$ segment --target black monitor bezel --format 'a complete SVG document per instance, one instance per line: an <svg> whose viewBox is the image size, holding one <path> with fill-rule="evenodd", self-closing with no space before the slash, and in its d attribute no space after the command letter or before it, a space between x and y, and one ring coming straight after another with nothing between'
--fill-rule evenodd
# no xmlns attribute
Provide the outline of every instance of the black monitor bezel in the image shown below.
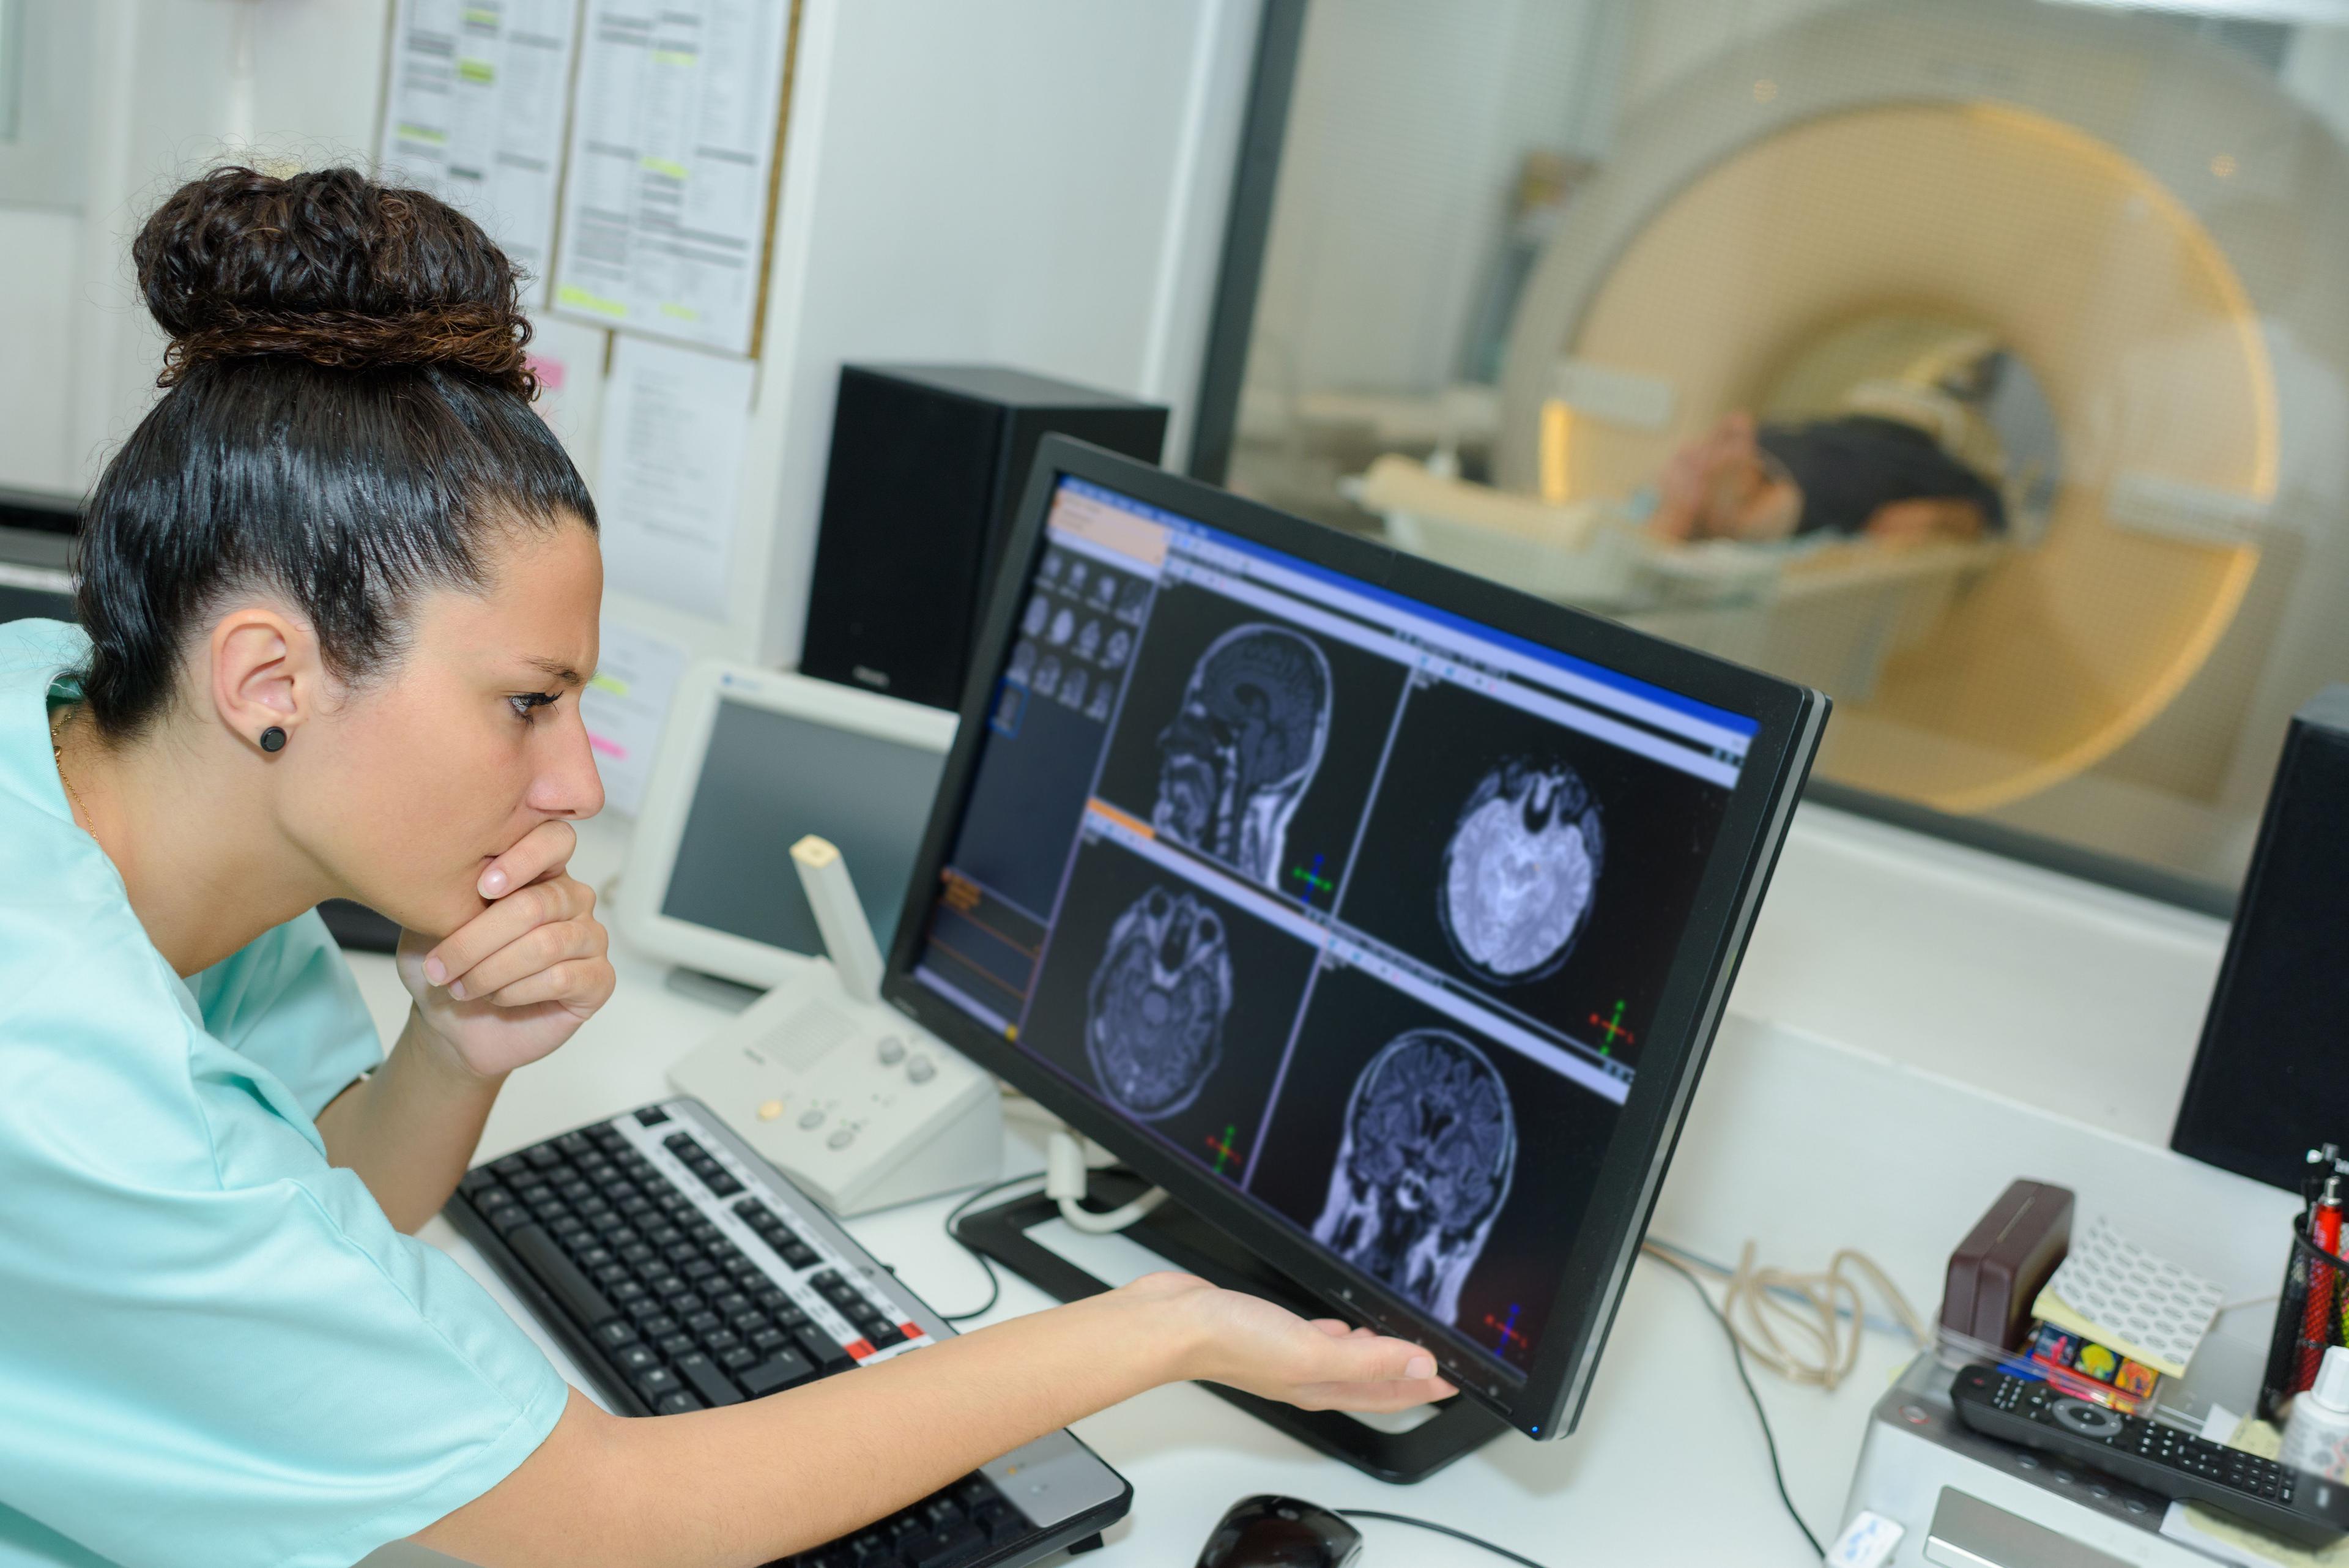
<svg viewBox="0 0 2349 1568"><path fill-rule="evenodd" d="M1548 1439L1571 1429L1579 1413L1780 845L1829 706L1821 693L1274 509L1062 435L1049 435L1039 448L975 643L957 728L887 961L884 997L982 1067L1019 1088L1350 1317L1428 1344L1449 1377L1528 1435ZM920 982L913 972L945 858L960 824L1014 623L1037 566L1051 498L1063 476L1079 478L1274 549L1758 722L1723 823L1579 1232L1567 1254L1542 1348L1523 1374L1343 1266L1190 1161L1159 1145Z"/></svg>

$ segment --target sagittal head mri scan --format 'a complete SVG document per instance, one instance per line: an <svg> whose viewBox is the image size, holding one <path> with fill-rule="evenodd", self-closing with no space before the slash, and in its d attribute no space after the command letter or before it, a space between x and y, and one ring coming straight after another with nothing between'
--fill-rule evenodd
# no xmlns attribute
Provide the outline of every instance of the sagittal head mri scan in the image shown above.
<svg viewBox="0 0 2349 1568"><path fill-rule="evenodd" d="M1288 825L1319 765L1330 732L1332 682L1328 659L1314 642L1291 629L1258 623L1237 627L1217 638L1199 658L1189 678L1178 713L1159 736L1161 771L1152 825L1162 834L1222 860L1255 881L1276 886Z"/></svg>
<svg viewBox="0 0 2349 1568"><path fill-rule="evenodd" d="M1176 1114L1193 1103L1221 1059L1224 1025L1233 1002L1233 979L1226 936L1221 918L1190 893L1174 894L1154 887L1115 921L1088 993L1086 1047L1101 1091L1132 1115L1148 1120Z"/></svg>
<svg viewBox="0 0 2349 1568"><path fill-rule="evenodd" d="M1511 759L1491 769L1469 794L1445 850L1437 894L1439 920L1458 959L1479 976L1506 985L1544 978L1563 964L1589 917L1604 853L1599 808L1578 773L1563 763Z"/></svg>
<svg viewBox="0 0 2349 1568"><path fill-rule="evenodd" d="M1511 1183L1517 1152L1514 1115L1506 1085L1491 1062L1476 1046L1447 1030L1422 1029L1404 1033L1383 1047L1362 1070L1352 1089L1325 1207L1313 1230L1314 1239L1444 1322L1456 1321L1463 1285L1481 1255Z"/></svg>

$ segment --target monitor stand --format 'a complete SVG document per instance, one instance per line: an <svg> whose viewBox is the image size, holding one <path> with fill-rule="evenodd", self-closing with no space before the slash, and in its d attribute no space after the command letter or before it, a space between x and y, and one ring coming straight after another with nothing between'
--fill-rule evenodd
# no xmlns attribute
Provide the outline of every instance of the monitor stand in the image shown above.
<svg viewBox="0 0 2349 1568"><path fill-rule="evenodd" d="M1508 1428L1503 1418L1463 1396L1435 1406L1435 1415L1406 1431L1385 1431L1342 1412L1305 1410L1209 1382L1202 1386L1293 1438L1384 1481L1406 1485L1423 1480ZM1222 1286L1251 1292L1308 1316L1330 1316L1328 1307L1278 1270L1172 1199L1120 1233L1178 1267ZM953 1230L959 1240L1064 1302L1107 1292L1111 1285L1029 1235L1032 1229L1060 1218L1057 1202L1038 1193L971 1212L957 1219ZM1090 1199L1097 1206L1114 1206L1131 1199L1147 1185L1127 1171L1095 1171Z"/></svg>

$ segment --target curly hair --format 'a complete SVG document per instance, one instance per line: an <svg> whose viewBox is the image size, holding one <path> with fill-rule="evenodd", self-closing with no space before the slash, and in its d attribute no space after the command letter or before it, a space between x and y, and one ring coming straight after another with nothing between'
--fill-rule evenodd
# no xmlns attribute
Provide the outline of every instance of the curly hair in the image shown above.
<svg viewBox="0 0 2349 1568"><path fill-rule="evenodd" d="M82 694L102 731L118 737L138 732L172 700L182 646L223 596L261 587L279 593L308 620L336 678L357 681L397 659L414 596L431 585L478 589L485 580L484 540L496 530L596 524L592 498L557 439L530 406L537 389L525 352L531 329L521 303L522 275L476 223L426 192L383 185L347 167L277 176L226 166L180 187L148 220L131 245L138 280L151 315L171 338L158 382L164 393L103 471L88 505L79 547L78 614L93 642Z"/></svg>

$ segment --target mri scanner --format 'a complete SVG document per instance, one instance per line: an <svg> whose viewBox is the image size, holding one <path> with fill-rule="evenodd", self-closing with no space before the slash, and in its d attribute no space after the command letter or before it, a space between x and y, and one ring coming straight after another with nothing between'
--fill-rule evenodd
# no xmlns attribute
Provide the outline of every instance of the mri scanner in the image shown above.
<svg viewBox="0 0 2349 1568"><path fill-rule="evenodd" d="M1962 814L2001 809L2078 777L2162 724L2215 743L2236 740L2252 710L2307 694L2263 691L2270 639L2303 566L2324 564L2342 529L2341 451L2349 445L2349 159L2331 131L2256 67L2181 28L2143 16L2023 0L1867 0L1813 14L1684 76L1638 106L1519 296L1502 385L1486 510L1426 498L1400 509L1439 522L1403 542L1482 570L1545 539L1560 567L1547 592L1591 599L1577 584L1623 581L1600 557L1634 547L1590 517L1652 479L1674 448L1733 408L1787 418L1825 411L1857 380L1895 376L1961 337L1995 340L2026 373L2052 427L2043 523L2006 541L1919 548L1843 544L1744 571L1707 545L1687 554L1685 571L1716 591L1651 594L1624 618L1826 685L1840 701L1820 766L1837 781ZM1674 549L1638 546L1654 585ZM2276 614L2243 615L2257 583Z"/></svg>

